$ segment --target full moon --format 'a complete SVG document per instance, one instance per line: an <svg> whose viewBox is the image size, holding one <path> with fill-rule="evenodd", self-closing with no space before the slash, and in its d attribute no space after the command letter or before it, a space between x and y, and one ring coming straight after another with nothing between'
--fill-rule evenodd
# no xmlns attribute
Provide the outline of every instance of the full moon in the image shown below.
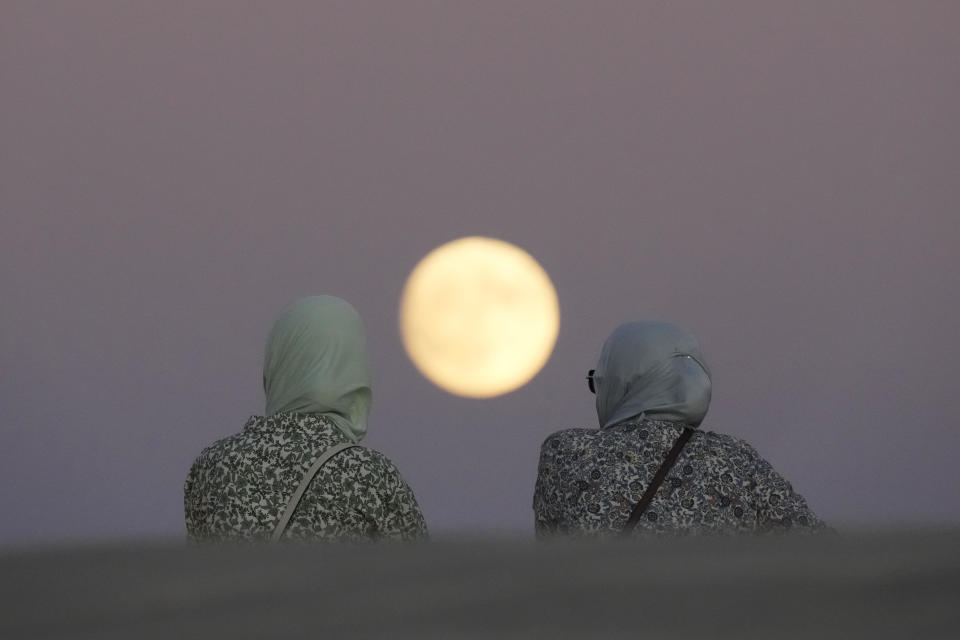
<svg viewBox="0 0 960 640"><path fill-rule="evenodd" d="M433 250L416 265L407 280L401 297L400 326L406 351L415 365L426 378L449 392L466 397L489 398L515 390L533 378L548 360L556 341L559 328L559 306L556 292L545 270L527 252L507 242L487 237L466 237L452 241Z"/></svg>

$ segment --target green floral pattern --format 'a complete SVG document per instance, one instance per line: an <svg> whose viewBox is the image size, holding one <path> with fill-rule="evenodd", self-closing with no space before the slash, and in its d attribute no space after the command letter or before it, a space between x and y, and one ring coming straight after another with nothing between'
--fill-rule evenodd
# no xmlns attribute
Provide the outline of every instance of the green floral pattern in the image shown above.
<svg viewBox="0 0 960 640"><path fill-rule="evenodd" d="M602 535L621 531L659 467L681 433L684 425L647 419L641 416L606 429L568 429L549 436L542 446L533 503L536 531L540 538L551 534ZM695 430L634 531L641 533L725 533L799 530L812 531L826 528L800 495L748 443L727 435Z"/></svg>
<svg viewBox="0 0 960 640"><path fill-rule="evenodd" d="M252 416L241 432L216 442L201 453L191 468L184 487L185 514L188 539L195 542L236 540L253 541L269 539L287 503L313 462L327 449L349 439L326 418L319 415L288 413L268 417ZM426 537L427 527L413 493L390 460L376 451L363 447L353 447L339 453L328 461L314 477L285 530L284 539L313 539L359 541L382 538L407 540Z"/></svg>

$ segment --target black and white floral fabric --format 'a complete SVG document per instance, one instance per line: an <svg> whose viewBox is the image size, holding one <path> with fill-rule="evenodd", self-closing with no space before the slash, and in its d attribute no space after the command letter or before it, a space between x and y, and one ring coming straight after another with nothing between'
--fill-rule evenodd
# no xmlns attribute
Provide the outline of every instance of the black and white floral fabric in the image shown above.
<svg viewBox="0 0 960 640"><path fill-rule="evenodd" d="M621 531L632 511L682 431L682 424L647 419L641 416L604 429L568 429L549 436L542 446L533 503L537 534L603 535ZM798 493L747 442L725 435L696 429L634 531L641 533L726 533L800 530L811 531L826 528Z"/></svg>
<svg viewBox="0 0 960 640"><path fill-rule="evenodd" d="M312 414L282 413L269 417L252 416L241 432L218 441L203 451L191 468L184 489L185 514L188 537L190 541L268 540L287 503L311 465L325 450L347 440L346 436L324 416ZM427 536L426 524L413 493L389 459L377 452L364 447L354 447L339 453L324 465L310 484L285 531L284 539L329 539L357 541L379 538L414 539Z"/></svg>

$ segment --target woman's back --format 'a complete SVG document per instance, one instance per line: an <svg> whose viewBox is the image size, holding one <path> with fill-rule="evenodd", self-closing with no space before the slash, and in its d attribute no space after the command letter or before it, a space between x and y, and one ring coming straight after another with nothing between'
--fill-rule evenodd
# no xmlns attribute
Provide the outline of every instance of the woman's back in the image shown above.
<svg viewBox="0 0 960 640"><path fill-rule="evenodd" d="M289 500L315 460L329 448L350 440L326 416L313 414L281 413L267 418L255 416L248 421L242 432L218 441L204 450L192 466L185 485L185 513L189 540L194 541L217 540L268 540ZM414 495L392 463L382 454L360 445L339 452L322 467L309 485L285 530L284 538L356 540L379 538L415 539L426 535L426 526Z"/></svg>
<svg viewBox="0 0 960 640"><path fill-rule="evenodd" d="M533 504L538 535L557 533L601 534L621 531L634 508L684 428L682 424L639 417L602 429L568 429L549 436L542 446ZM635 531L670 533L729 533L800 529L821 529L824 525L807 506L805 501L749 444L727 435L695 430L638 524Z"/></svg>
<svg viewBox="0 0 960 640"><path fill-rule="evenodd" d="M746 532L793 529L818 529L824 526L792 488L750 445L729 436L699 430L713 397L711 376L696 336L680 327L665 322L628 322L617 327L604 343L595 369L588 372L588 388L595 393L599 429L572 429L552 434L542 446L533 506L537 533L599 534L625 531L633 512L656 477L665 479L655 490L633 531L686 533L691 532ZM666 461L679 451L679 455L667 472ZM688 428L689 441L680 439ZM658 474L662 466L667 475Z"/></svg>
<svg viewBox="0 0 960 640"><path fill-rule="evenodd" d="M191 468L185 486L185 517L190 540L267 540L276 532L279 537L354 540L384 537L407 539L426 535L426 526L412 492L387 457L357 444L364 438L372 395L362 320L353 306L338 297L324 295L303 298L286 307L275 321L267 340L263 369L266 417L251 417L242 432L221 440L204 450ZM295 508L288 522L286 510L289 503ZM320 466L315 476L307 478L315 464ZM306 479L303 496L297 493ZM338 445L350 447L332 451Z"/></svg>

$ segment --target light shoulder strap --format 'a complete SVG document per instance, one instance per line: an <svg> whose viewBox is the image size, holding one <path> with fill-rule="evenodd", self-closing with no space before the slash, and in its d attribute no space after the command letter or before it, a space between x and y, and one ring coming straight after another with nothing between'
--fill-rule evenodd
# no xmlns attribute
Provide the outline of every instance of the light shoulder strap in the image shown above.
<svg viewBox="0 0 960 640"><path fill-rule="evenodd" d="M284 511L271 536L271 542L279 541L306 490L319 470L332 458L339 453L345 450L359 445L345 441L328 449L320 455L307 472L296 490L288 502Z"/></svg>

